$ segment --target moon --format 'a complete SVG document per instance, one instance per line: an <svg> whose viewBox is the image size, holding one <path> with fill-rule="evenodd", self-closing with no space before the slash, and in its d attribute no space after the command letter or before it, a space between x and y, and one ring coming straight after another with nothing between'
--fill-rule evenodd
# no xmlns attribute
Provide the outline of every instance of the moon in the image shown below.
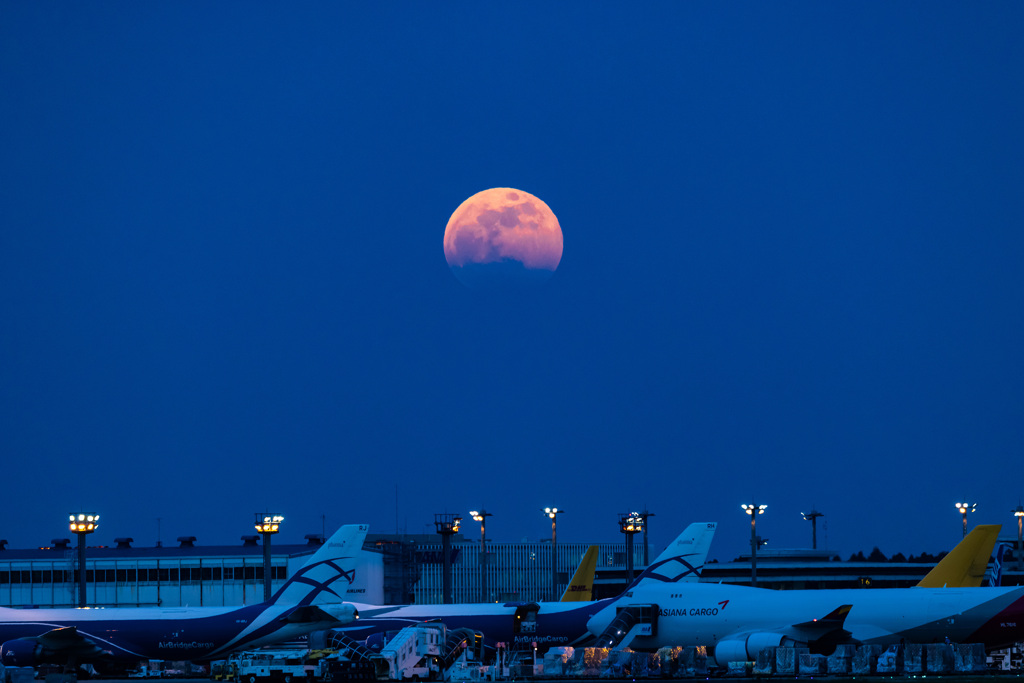
<svg viewBox="0 0 1024 683"><path fill-rule="evenodd" d="M559 265L563 250L563 236L558 220L546 203L528 192L508 187L489 189L476 193L461 203L449 219L444 233L444 255L451 270L462 283L474 289L527 287L547 282Z"/></svg>

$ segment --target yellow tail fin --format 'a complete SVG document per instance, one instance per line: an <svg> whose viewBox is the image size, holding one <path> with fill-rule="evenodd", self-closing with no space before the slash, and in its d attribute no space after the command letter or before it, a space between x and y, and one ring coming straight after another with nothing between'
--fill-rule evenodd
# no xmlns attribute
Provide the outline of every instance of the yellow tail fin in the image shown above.
<svg viewBox="0 0 1024 683"><path fill-rule="evenodd" d="M559 601L563 602L592 601L594 579L598 554L598 546L592 545L587 550L577 569Z"/></svg>
<svg viewBox="0 0 1024 683"><path fill-rule="evenodd" d="M1002 525L978 525L958 544L916 585L920 587L949 587L953 588L972 587L979 587L984 578L990 556Z"/></svg>

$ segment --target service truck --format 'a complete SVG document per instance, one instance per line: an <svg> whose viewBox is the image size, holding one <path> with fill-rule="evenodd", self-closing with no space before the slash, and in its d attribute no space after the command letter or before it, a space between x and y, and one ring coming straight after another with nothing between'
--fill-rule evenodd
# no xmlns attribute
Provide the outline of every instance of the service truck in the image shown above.
<svg viewBox="0 0 1024 683"><path fill-rule="evenodd" d="M440 672L439 663L446 634L446 628L443 624L429 622L406 627L397 634L376 654L372 656L378 680L435 680Z"/></svg>

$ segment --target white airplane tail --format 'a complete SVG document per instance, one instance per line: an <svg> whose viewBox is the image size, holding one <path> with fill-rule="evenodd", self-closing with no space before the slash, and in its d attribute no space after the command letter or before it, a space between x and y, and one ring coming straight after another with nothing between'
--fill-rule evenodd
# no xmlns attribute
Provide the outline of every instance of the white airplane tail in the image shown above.
<svg viewBox="0 0 1024 683"><path fill-rule="evenodd" d="M364 523L340 527L271 598L270 604L303 605L343 602L347 587L354 582L357 564L368 528ZM331 585L343 578L345 582L340 590L335 590Z"/></svg>
<svg viewBox="0 0 1024 683"><path fill-rule="evenodd" d="M699 581L718 523L692 523L639 575L627 589L627 591L647 582L673 583L680 582L694 582Z"/></svg>

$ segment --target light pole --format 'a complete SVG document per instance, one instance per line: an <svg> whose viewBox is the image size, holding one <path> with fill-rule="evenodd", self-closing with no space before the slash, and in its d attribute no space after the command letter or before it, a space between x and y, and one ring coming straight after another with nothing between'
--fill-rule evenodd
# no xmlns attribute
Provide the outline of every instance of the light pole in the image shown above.
<svg viewBox="0 0 1024 683"><path fill-rule="evenodd" d="M284 519L282 515L266 513L255 513L255 529L263 538L263 562L264 584L264 602L269 601L272 595L271 536L279 532L279 526Z"/></svg>
<svg viewBox="0 0 1024 683"><path fill-rule="evenodd" d="M1018 559L1018 563L1024 569L1024 543L1022 543L1022 523L1024 523L1024 507L1019 503L1017 507L1012 511L1017 520L1018 530L1017 550L1016 555Z"/></svg>
<svg viewBox="0 0 1024 683"><path fill-rule="evenodd" d="M552 601L558 601L557 582L557 532L556 528L557 520L557 515L565 513L565 511L554 507L547 507L542 511L551 519L552 537L551 554L552 576Z"/></svg>
<svg viewBox="0 0 1024 683"><path fill-rule="evenodd" d="M77 576L78 590L78 607L86 607L86 552L85 537L98 529L99 515L94 513L78 513L70 515L70 531L77 536L77 546L78 568Z"/></svg>
<svg viewBox="0 0 1024 683"><path fill-rule="evenodd" d="M962 533L965 538L967 532L967 518L968 512L972 512L976 510L976 503L958 502L954 504L955 506L962 516Z"/></svg>
<svg viewBox="0 0 1024 683"><path fill-rule="evenodd" d="M649 564L649 555L648 532L648 518L655 515L655 513L651 513L645 509L643 512L639 514L642 519L643 529L643 537L644 551L643 556L645 569Z"/></svg>
<svg viewBox="0 0 1024 683"><path fill-rule="evenodd" d="M626 547L627 587L631 585L633 581L634 568L633 555L633 536L638 533L644 530L644 521L640 512L631 512L619 514L619 526L620 530L626 537Z"/></svg>
<svg viewBox="0 0 1024 683"><path fill-rule="evenodd" d="M811 522L812 528L812 549L817 549L816 536L816 519L825 515L812 508L812 511L808 513L801 513L803 519Z"/></svg>
<svg viewBox="0 0 1024 683"><path fill-rule="evenodd" d="M756 533L756 516L763 513L767 506L764 504L757 504L752 502L751 504L741 504L742 509L751 517L751 586L757 586L756 571L756 559L757 549L760 544L760 540Z"/></svg>
<svg viewBox="0 0 1024 683"><path fill-rule="evenodd" d="M435 514L435 524L436 532L442 536L443 573L442 580L442 598L444 605L453 603L452 588L451 549L451 536L458 532L462 520L460 516L446 513Z"/></svg>
<svg viewBox="0 0 1024 683"><path fill-rule="evenodd" d="M494 515L484 510L472 511L470 513L474 520L480 522L481 538L480 561L480 568L481 602L488 602L487 579L487 563L486 540L486 518Z"/></svg>

